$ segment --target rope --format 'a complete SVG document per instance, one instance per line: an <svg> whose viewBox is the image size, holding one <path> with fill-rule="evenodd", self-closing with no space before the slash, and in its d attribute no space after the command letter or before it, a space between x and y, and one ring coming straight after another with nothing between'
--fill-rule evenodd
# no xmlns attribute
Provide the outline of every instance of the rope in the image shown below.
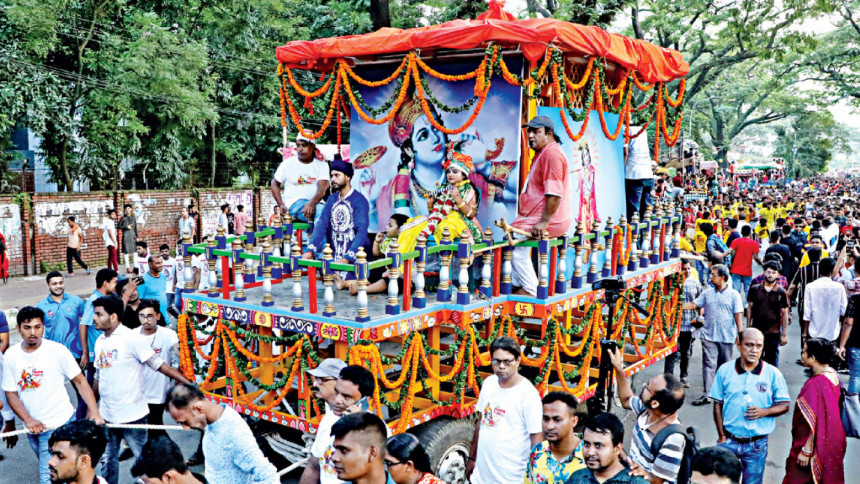
<svg viewBox="0 0 860 484"><path fill-rule="evenodd" d="M279 477L284 475L290 472L295 469L304 465L308 462L309 458L310 457L305 458L298 461L286 468L278 472Z"/></svg>
<svg viewBox="0 0 860 484"><path fill-rule="evenodd" d="M177 425L160 425L138 424L113 424L107 423L104 427L111 428L118 428L140 430L190 430ZM309 459L309 456L294 463L288 467L278 472L278 476L283 476L297 468L306 465ZM0 433L0 439L31 433L26 429L17 430L4 433ZM45 432L55 430L54 428L46 428Z"/></svg>
<svg viewBox="0 0 860 484"><path fill-rule="evenodd" d="M108 428L118 428L142 430L187 430L182 427L177 425L159 425L137 424L108 424L110 423L104 425ZM4 433L0 433L0 438L4 438L14 436L28 434L31 432L25 428L24 429L12 431ZM54 428L46 428L45 432L55 430Z"/></svg>

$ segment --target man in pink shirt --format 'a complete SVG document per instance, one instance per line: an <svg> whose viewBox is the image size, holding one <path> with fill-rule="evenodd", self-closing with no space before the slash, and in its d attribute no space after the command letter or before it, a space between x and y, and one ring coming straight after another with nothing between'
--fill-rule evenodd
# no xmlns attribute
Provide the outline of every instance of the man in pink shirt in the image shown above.
<svg viewBox="0 0 860 484"><path fill-rule="evenodd" d="M519 229L531 232L533 238L539 238L543 232L547 232L549 239L564 235L571 226L573 219L571 204L572 191L570 187L570 178L567 160L560 146L560 139L555 133L553 120L545 116L537 116L522 128L527 128L529 147L536 152L522 192L519 198L518 216L511 225ZM516 294L529 294L536 297L538 280L533 266L529 247L518 247L514 249L512 264L512 285L520 287Z"/></svg>
<svg viewBox="0 0 860 484"><path fill-rule="evenodd" d="M73 259L83 268L85 269L88 276L91 272L86 264L81 258L81 251L83 240L83 233L81 227L77 224L74 216L69 216L67 220L69 227L69 235L66 254L67 258L68 277L74 277Z"/></svg>
<svg viewBox="0 0 860 484"><path fill-rule="evenodd" d="M239 236L243 235L245 230L245 226L248 220L248 214L244 212L244 206L240 203L237 207L237 212L234 218L235 235Z"/></svg>

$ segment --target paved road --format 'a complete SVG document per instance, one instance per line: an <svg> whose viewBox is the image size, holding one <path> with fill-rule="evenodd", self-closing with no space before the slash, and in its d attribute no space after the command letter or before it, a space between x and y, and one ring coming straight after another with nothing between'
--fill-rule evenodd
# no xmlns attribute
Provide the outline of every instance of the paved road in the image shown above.
<svg viewBox="0 0 860 484"><path fill-rule="evenodd" d="M688 389L687 401L679 414L683 424L694 426L698 429L702 446L715 445L717 436L713 422L711 406L695 407L689 403L703 392L701 369L701 345L697 342L694 348L690 379L692 388ZM20 441L15 449L0 451L5 458L0 467L0 484L19 484L23 482L37 482L38 474L35 456L25 441ZM794 402L791 412L778 418L776 430L770 437L765 483L778 483L782 480L786 458L791 444L790 431ZM0 286L0 309L13 311L25 305L34 304L47 294L43 276L32 277L11 279L9 286ZM799 357L799 325L795 313L789 328L789 344L781 349L780 369L785 375L791 396L795 398L806 379L802 368L794 363ZM849 439L845 462L847 483L860 483L860 440ZM80 295L88 295L94 288L94 276L87 277L81 274L75 279L66 279L68 292ZM197 433L173 431L169 434L180 446L185 456L189 456L196 448ZM634 384L641 388L641 382L663 371L660 363L645 370L635 377ZM635 419L632 413L616 407L613 411L623 415L628 432L627 441L629 446L629 433ZM127 461L121 464L121 475L129 476L131 462ZM299 471L283 479L284 483L297 483ZM121 483L131 483L131 477L124 478ZM18 340L13 328L12 340ZM14 328L14 319L10 319L11 324ZM848 377L842 375L843 381Z"/></svg>

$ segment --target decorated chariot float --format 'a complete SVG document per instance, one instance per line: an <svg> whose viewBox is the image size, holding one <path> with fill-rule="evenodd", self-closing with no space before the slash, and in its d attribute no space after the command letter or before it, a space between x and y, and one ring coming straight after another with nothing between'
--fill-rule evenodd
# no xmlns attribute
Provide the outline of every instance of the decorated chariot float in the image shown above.
<svg viewBox="0 0 860 484"><path fill-rule="evenodd" d="M483 379L491 373L489 343L501 334L517 338L524 349L521 370L542 393L559 390L602 405L612 384L604 351L614 343L622 346L629 376L675 352L683 298L678 207L666 204L649 207L642 217L625 218L623 144L649 127L656 127L655 150L678 141L686 64L679 53L601 30L550 19L517 20L492 1L488 11L475 20L457 20L434 26L409 30L387 29L364 35L288 43L277 50L284 146L291 131L303 129L312 140L327 136L352 154L354 188L371 200L370 232L382 231L391 213L419 214L424 196L443 171L438 147L459 141L475 162L470 179L480 192L478 216L483 234L472 243L452 239L446 229L438 239L419 237L414 250L401 251L395 242L380 259L370 260L368 246L359 251L354 264L336 263L328 246L319 261L302 259L312 226L286 218L267 226L261 216L239 237L217 233L207 244L183 246L186 268L193 254L203 254L211 267L209 293L185 290L179 324L182 371L214 401L224 402L255 421L261 441L286 464L303 460L325 407L313 397L308 370L330 356L369 368L377 380L369 411L379 414L395 433L413 431L426 446L436 474L448 482L465 482L465 466L474 426L471 419ZM553 118L570 165L574 223L567 235L553 239L514 240L510 225L533 158L520 125L538 113ZM514 245L531 247L540 285L535 297L512 294L511 263ZM367 295L369 273L380 268L388 270L388 294ZM355 274L357 296L335 288L335 273ZM312 116L323 121L316 131L303 123ZM313 74L313 87L300 83ZM670 84L677 87L677 98L669 95ZM348 119L349 139L341 135Z"/></svg>

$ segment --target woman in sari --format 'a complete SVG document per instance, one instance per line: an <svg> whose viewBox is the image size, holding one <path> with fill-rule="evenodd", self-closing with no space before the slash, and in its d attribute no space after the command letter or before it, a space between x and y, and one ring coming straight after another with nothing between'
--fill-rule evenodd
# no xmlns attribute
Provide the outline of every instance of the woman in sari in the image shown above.
<svg viewBox="0 0 860 484"><path fill-rule="evenodd" d="M6 240L3 234L0 232L0 277L5 285L8 281L9 273L9 261L6 249Z"/></svg>
<svg viewBox="0 0 860 484"><path fill-rule="evenodd" d="M389 438L387 445L387 454L385 458L386 467L392 481L398 484L444 484L444 482L432 474L428 455L416 436L409 433L402 433Z"/></svg>
<svg viewBox="0 0 860 484"><path fill-rule="evenodd" d="M782 484L841 484L845 482L843 461L846 451L846 435L841 422L839 401L840 395L840 385L837 373L830 365L837 360L836 348L830 341L820 338L808 339L804 344L801 357L804 365L812 370L813 375L803 386L797 399L792 424L792 446L786 462L786 475Z"/></svg>

